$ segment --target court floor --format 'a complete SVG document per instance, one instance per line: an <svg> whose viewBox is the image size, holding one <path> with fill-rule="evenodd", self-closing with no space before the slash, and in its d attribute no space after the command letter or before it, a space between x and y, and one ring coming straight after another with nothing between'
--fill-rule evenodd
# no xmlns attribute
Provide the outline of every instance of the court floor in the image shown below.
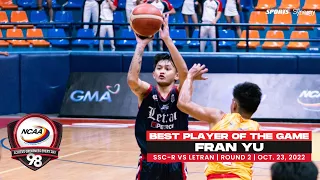
<svg viewBox="0 0 320 180"><path fill-rule="evenodd" d="M11 159L11 154L9 150L2 148L2 156L0 166L0 179L5 180L85 180L134 180L137 170L139 152L134 135L134 121L130 120L117 120L71 119L59 119L64 125L62 142L60 148L59 159L52 161L37 171L33 171L29 169L16 160ZM313 159L320 168L320 124L282 124L262 123L263 128L267 130L313 130ZM206 163L187 163L189 173L188 180L206 180L203 171ZM270 180L270 167L271 163L256 163L254 166L254 180ZM10 147L7 138L7 133L6 128L0 128L0 136L3 146ZM204 123L195 122L190 125L190 130L208 130Z"/></svg>

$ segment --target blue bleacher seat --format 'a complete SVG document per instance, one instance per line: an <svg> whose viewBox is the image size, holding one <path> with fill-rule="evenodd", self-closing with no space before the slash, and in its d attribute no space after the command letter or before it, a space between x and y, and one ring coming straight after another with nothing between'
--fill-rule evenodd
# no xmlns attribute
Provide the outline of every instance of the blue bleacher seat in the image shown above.
<svg viewBox="0 0 320 180"><path fill-rule="evenodd" d="M74 45L79 46L88 45L88 46L94 43L94 39L80 39L83 38L92 38L96 37L94 35L93 29L79 29L77 33L77 38L79 38L75 40L71 43Z"/></svg>
<svg viewBox="0 0 320 180"><path fill-rule="evenodd" d="M110 40L104 40L104 47L105 45L110 46ZM99 45L99 41L101 40L94 40L94 45ZM105 36L107 39L109 37L107 32Z"/></svg>
<svg viewBox="0 0 320 180"><path fill-rule="evenodd" d="M171 29L170 32L170 37L171 35L172 39L177 38L187 38L186 33L187 32L183 29ZM173 40L174 44L178 47L180 47L186 44L186 40Z"/></svg>
<svg viewBox="0 0 320 180"><path fill-rule="evenodd" d="M73 22L73 18L72 11L57 11L55 14L55 22L64 23L69 23ZM62 25L56 25L56 27L60 28L64 27L68 27L68 25L64 25L60 24Z"/></svg>
<svg viewBox="0 0 320 180"><path fill-rule="evenodd" d="M52 7L53 9L57 9L61 8L61 5L59 3L58 4L56 0L52 0ZM37 1L35 0L33 0L31 8L33 9L37 9L38 7ZM46 8L48 7L47 2L46 0L43 0L43 7ZM22 0L25 1L26 1L26 0ZM30 0L27 0L28 1Z"/></svg>
<svg viewBox="0 0 320 180"><path fill-rule="evenodd" d="M181 12L177 12L175 15L175 23L184 23L184 19L182 13ZM176 26L175 28L183 29L186 27L184 26Z"/></svg>
<svg viewBox="0 0 320 180"><path fill-rule="evenodd" d="M226 1L228 0L220 0L222 4L222 8L224 9L226 4Z"/></svg>
<svg viewBox="0 0 320 180"><path fill-rule="evenodd" d="M36 1L32 0L17 0L17 5L20 7L25 8L29 8L37 6L36 5Z"/></svg>
<svg viewBox="0 0 320 180"><path fill-rule="evenodd" d="M48 18L45 11L31 11L30 16L30 21L34 23L48 23ZM52 27L52 25L37 25L37 27Z"/></svg>
<svg viewBox="0 0 320 180"><path fill-rule="evenodd" d="M319 40L320 38L320 27L319 27L315 29L315 32L313 37L310 38L314 40L316 39ZM318 41L314 42L311 42L311 45L315 46L320 47L320 42Z"/></svg>
<svg viewBox="0 0 320 180"><path fill-rule="evenodd" d="M131 29L131 31L127 29L122 29L120 33L122 35L119 37L126 38L135 38L134 32ZM136 44L136 40L118 40L117 43L120 46L135 46Z"/></svg>
<svg viewBox="0 0 320 180"><path fill-rule="evenodd" d="M78 8L82 8L84 4L84 0L69 0L65 6L64 7L68 9L71 8L69 9Z"/></svg>
<svg viewBox="0 0 320 180"><path fill-rule="evenodd" d="M181 8L183 4L183 1L181 0L170 0L171 3L174 8L177 9Z"/></svg>
<svg viewBox="0 0 320 180"><path fill-rule="evenodd" d="M126 20L125 12L123 11L115 11L114 14L114 21L112 22L117 23L124 23L128 22ZM115 30L116 29L119 29L121 26L119 25L114 25ZM122 26L124 28L126 26Z"/></svg>
<svg viewBox="0 0 320 180"><path fill-rule="evenodd" d="M189 46L192 47L199 47L200 43L199 41L193 40L191 42L190 40ZM193 31L192 38L199 38L199 32L200 34L199 29L196 29Z"/></svg>
<svg viewBox="0 0 320 180"><path fill-rule="evenodd" d="M247 11L251 11L253 8L253 0L244 0L240 1L241 6L243 10Z"/></svg>
<svg viewBox="0 0 320 180"><path fill-rule="evenodd" d="M119 0L118 3L118 9L125 9L126 4L126 0Z"/></svg>
<svg viewBox="0 0 320 180"><path fill-rule="evenodd" d="M174 23L176 23L176 17L174 15L170 15L172 16L169 16L168 22L169 24Z"/></svg>
<svg viewBox="0 0 320 180"><path fill-rule="evenodd" d="M47 33L47 37L61 37L61 39L51 39L48 41L54 46L68 46L69 42L67 39L62 39L63 38L67 37L66 36L64 29L49 29Z"/></svg>
<svg viewBox="0 0 320 180"><path fill-rule="evenodd" d="M58 4L56 0L52 0L52 8L57 9L57 8L61 8L61 5L59 3ZM46 9L48 7L47 2L46 0L43 1L43 5Z"/></svg>
<svg viewBox="0 0 320 180"><path fill-rule="evenodd" d="M235 38L235 32L232 30L220 30L218 31L219 37L220 38ZM235 41L219 41L219 47L222 48L232 48L233 45L234 47L236 43L235 42Z"/></svg>

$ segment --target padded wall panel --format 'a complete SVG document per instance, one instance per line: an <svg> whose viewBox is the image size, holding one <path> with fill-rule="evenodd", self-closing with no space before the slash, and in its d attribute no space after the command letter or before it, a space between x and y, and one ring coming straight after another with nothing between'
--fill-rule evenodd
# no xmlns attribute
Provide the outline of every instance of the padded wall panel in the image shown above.
<svg viewBox="0 0 320 180"><path fill-rule="evenodd" d="M156 54L144 54L142 59L141 72L153 72L154 68L153 69L154 63L154 55ZM128 72L133 56L133 54L127 54L123 55L123 62L122 71L124 72Z"/></svg>
<svg viewBox="0 0 320 180"><path fill-rule="evenodd" d="M44 54L25 54L21 55L21 111L24 113L43 113L47 114L52 113L58 113L60 109L64 94L70 71L69 54L60 54L46 54L44 58Z"/></svg>
<svg viewBox="0 0 320 180"><path fill-rule="evenodd" d="M19 55L17 54L11 54L8 56L0 56L0 80L1 84L0 93L0 114L3 115L19 113L20 111L20 85L19 64Z"/></svg>
<svg viewBox="0 0 320 180"><path fill-rule="evenodd" d="M219 55L215 54L209 55L204 55L197 54L193 55L185 55L183 56L187 64L189 70L195 63L205 64L208 69L208 73L237 73L238 71L238 56L236 55Z"/></svg>
<svg viewBox="0 0 320 180"><path fill-rule="evenodd" d="M261 73L288 74L293 74L297 73L298 69L297 57L296 56L286 55L287 56L281 55L275 56L269 55L265 55L258 54L254 55L239 55L239 73Z"/></svg>
<svg viewBox="0 0 320 180"><path fill-rule="evenodd" d="M308 56L309 55L302 55L298 57L298 73L301 74L320 74L320 56L316 56L312 55Z"/></svg>
<svg viewBox="0 0 320 180"><path fill-rule="evenodd" d="M189 69L190 68L192 67L194 63L198 63L205 64L209 69L209 73L237 73L238 62L238 56L236 55L210 55L188 54L184 54L183 57ZM154 68L153 69L154 63L154 58L155 54L144 54L142 63L141 72L153 72ZM134 54L125 54L123 57L123 72L128 72L133 55Z"/></svg>
<svg viewBox="0 0 320 180"><path fill-rule="evenodd" d="M121 72L122 70L122 54L118 53L115 53L111 52L107 54L108 53L101 53L97 52L93 53L88 53L74 52L71 54L70 65L70 71L73 72Z"/></svg>

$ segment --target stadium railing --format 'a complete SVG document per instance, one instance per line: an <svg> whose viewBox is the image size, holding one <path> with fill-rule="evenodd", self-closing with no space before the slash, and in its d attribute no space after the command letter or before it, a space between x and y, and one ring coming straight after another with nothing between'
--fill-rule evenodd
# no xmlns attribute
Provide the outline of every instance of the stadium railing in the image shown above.
<svg viewBox="0 0 320 180"><path fill-rule="evenodd" d="M260 24L238 23L220 23L214 24L192 23L170 23L169 25L170 27L177 26L205 26L228 27L233 27L240 26L242 31L246 29L246 38L171 38L177 41L179 40L184 41L246 41L246 52L249 52L249 41L268 41L301 42L320 42L320 39L315 39L311 38L307 39L287 39L253 38L249 38L249 31L251 27L256 26L261 26L268 27L275 26L280 27L284 26L289 27L313 27L315 28L320 27L320 24ZM62 29L68 29L69 33L68 32L69 36L65 37L50 37L36 38L39 39L49 40L58 39L64 39L69 40L69 49L71 50L72 44L72 40L78 39L80 38L72 35L73 30L78 28L84 25L109 25L128 26L130 23L102 23L100 22L96 23L90 22L86 23L82 22L74 22L70 23L66 22L36 23L30 23L32 22L24 23L6 23L0 22L0 27L4 25L15 25L13 26L22 25L33 25L35 28L38 25L49 25L53 26L62 25L66 26ZM135 38L131 38L115 37L112 38L108 37L81 37L81 39L87 39L102 40L100 39L109 40L135 40ZM31 40L35 38L31 38L24 37L22 38L14 38L15 40ZM12 40L12 38L1 37L2 40ZM159 37L154 37L154 40L160 41ZM41 28L44 29L51 29L49 28Z"/></svg>

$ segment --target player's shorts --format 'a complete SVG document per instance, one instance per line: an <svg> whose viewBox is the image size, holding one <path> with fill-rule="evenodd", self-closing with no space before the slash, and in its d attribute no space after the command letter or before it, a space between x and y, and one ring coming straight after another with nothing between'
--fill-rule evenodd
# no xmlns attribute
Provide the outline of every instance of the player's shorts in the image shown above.
<svg viewBox="0 0 320 180"><path fill-rule="evenodd" d="M212 174L207 176L207 180L241 180L241 179L238 175L232 174Z"/></svg>
<svg viewBox="0 0 320 180"><path fill-rule="evenodd" d="M140 155L139 159L138 168L138 172L136 176L136 180L186 180L187 178L187 169L184 163L163 163L147 162L146 157L147 156L141 155Z"/></svg>

